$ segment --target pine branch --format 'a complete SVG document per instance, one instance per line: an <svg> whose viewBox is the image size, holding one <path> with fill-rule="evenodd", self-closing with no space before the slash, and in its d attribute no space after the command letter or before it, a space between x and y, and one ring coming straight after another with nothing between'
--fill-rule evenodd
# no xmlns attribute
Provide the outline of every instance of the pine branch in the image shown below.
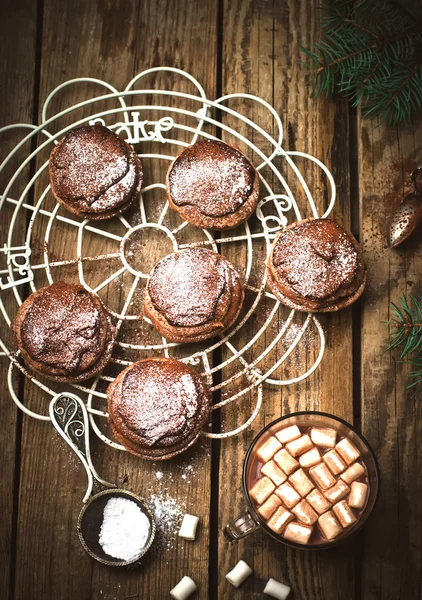
<svg viewBox="0 0 422 600"><path fill-rule="evenodd" d="M409 298L403 295L398 305L394 303L389 303L393 314L392 318L388 321L389 333L389 343L386 351L402 347L400 358L402 360L406 358L406 362L412 365L414 369L408 373L408 377L412 380L408 388L415 388L419 392L422 382L422 296L417 296L409 295Z"/></svg>
<svg viewBox="0 0 422 600"><path fill-rule="evenodd" d="M422 107L422 32L410 17L390 0L325 0L325 15L321 21L321 39L311 48L302 48L310 60L310 65L314 74L311 81L313 98L321 94L330 95L336 90L349 97L354 106L361 106L363 116L393 125L401 121L407 121Z"/></svg>

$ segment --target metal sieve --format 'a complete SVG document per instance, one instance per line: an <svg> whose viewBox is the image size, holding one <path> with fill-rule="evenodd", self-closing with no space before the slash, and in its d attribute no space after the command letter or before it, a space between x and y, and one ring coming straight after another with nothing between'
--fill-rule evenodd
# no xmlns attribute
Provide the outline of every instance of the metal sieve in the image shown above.
<svg viewBox="0 0 422 600"><path fill-rule="evenodd" d="M88 479L87 490L83 499L83 506L78 517L77 530L80 543L86 552L97 561L110 566L126 566L136 563L147 553L153 542L156 531L156 525L154 516L143 499L124 489L119 489L114 485L102 479L96 471L92 463L89 440L89 419L86 407L82 400L77 396L71 393L59 393L50 401L49 412L51 421L61 436L72 449L81 461L86 471ZM150 525L149 537L139 554L129 560L122 560L108 555L104 551L99 541L99 537L103 518L104 508L109 499L114 497L125 498L134 502L148 518ZM103 489L94 495L92 495L94 480Z"/></svg>

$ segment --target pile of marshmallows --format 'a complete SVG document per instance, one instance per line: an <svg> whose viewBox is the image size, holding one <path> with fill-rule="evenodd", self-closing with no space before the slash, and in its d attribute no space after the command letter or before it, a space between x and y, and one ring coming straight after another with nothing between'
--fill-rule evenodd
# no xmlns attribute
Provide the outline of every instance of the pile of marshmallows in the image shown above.
<svg viewBox="0 0 422 600"><path fill-rule="evenodd" d="M184 576L181 580L170 592L171 597L177 600L185 600L197 590L197 586L193 580L188 576ZM253 571L244 560L240 560L234 568L225 577L234 587L238 588ZM190 541L195 541L197 527L199 522L199 518L193 515L185 514L178 536ZM290 592L290 587L275 580L270 577L264 589L264 593L273 597L279 600L285 600L288 596Z"/></svg>

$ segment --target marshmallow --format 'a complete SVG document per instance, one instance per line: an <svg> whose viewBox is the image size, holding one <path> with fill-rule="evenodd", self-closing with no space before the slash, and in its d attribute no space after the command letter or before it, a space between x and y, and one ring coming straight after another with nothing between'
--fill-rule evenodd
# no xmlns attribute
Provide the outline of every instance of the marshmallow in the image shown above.
<svg viewBox="0 0 422 600"><path fill-rule="evenodd" d="M234 587L238 588L248 576L252 574L252 570L244 560L240 560L234 568L230 572L226 574L226 578Z"/></svg>
<svg viewBox="0 0 422 600"><path fill-rule="evenodd" d="M176 600L185 600L198 589L194 581L188 576L184 576L181 580L170 592L170 596Z"/></svg>
<svg viewBox="0 0 422 600"><path fill-rule="evenodd" d="M322 533L327 540L331 540L335 538L342 533L343 529L332 511L328 511L318 518L318 524Z"/></svg>
<svg viewBox="0 0 422 600"><path fill-rule="evenodd" d="M304 435L299 438L292 441L286 444L286 448L291 455L295 457L303 454L309 450L313 447L312 441L308 435Z"/></svg>
<svg viewBox="0 0 422 600"><path fill-rule="evenodd" d="M320 453L317 448L313 448L308 451L299 458L299 462L301 467L305 468L309 468L317 464L321 461L321 457Z"/></svg>
<svg viewBox="0 0 422 600"><path fill-rule="evenodd" d="M336 480L335 478L325 464L321 463L313 467L309 470L309 474L313 480L320 488L324 490L329 488L335 484Z"/></svg>
<svg viewBox="0 0 422 600"><path fill-rule="evenodd" d="M368 487L365 483L354 481L351 485L350 490L350 494L347 501L349 506L353 508L360 509L364 507L366 500L367 495Z"/></svg>
<svg viewBox="0 0 422 600"><path fill-rule="evenodd" d="M268 520L272 516L276 510L281 504L280 498L274 494L273 494L257 509L257 513L265 520Z"/></svg>
<svg viewBox="0 0 422 600"><path fill-rule="evenodd" d="M359 463L354 463L343 473L339 476L348 484L351 484L352 482L365 474L365 468Z"/></svg>
<svg viewBox="0 0 422 600"><path fill-rule="evenodd" d="M318 517L317 513L313 509L306 500L302 500L302 501L298 503L295 507L293 507L292 511L301 522L309 525L313 525L317 521Z"/></svg>
<svg viewBox="0 0 422 600"><path fill-rule="evenodd" d="M343 528L349 527L355 523L357 519L345 500L342 500L333 506L333 511Z"/></svg>
<svg viewBox="0 0 422 600"><path fill-rule="evenodd" d="M299 469L290 476L288 481L289 481L300 495L304 497L314 488L314 484L312 482L307 476L303 470L304 469Z"/></svg>
<svg viewBox="0 0 422 600"><path fill-rule="evenodd" d="M282 447L281 443L274 437L270 437L268 440L261 445L259 447L256 454L259 459L264 463L270 460L278 450L280 450Z"/></svg>
<svg viewBox="0 0 422 600"><path fill-rule="evenodd" d="M276 486L278 486L285 482L287 478L287 476L276 464L273 460L271 460L261 467L261 474L265 475L273 481Z"/></svg>
<svg viewBox="0 0 422 600"><path fill-rule="evenodd" d="M291 591L290 587L275 580L270 578L267 583L264 589L264 594L270 595L278 600L286 600Z"/></svg>
<svg viewBox="0 0 422 600"><path fill-rule="evenodd" d="M292 457L284 448L278 452L274 455L274 460L281 469L288 475L289 475L295 470L299 467L299 462Z"/></svg>
<svg viewBox="0 0 422 600"><path fill-rule="evenodd" d="M313 526L308 526L295 521L288 524L284 532L283 537L291 541L295 542L299 544L307 544L311 535L313 530Z"/></svg>
<svg viewBox="0 0 422 600"><path fill-rule="evenodd" d="M195 540L197 527L199 522L199 518L193 515L185 514L183 518L182 524L179 531L179 537L192 541Z"/></svg>
<svg viewBox="0 0 422 600"><path fill-rule="evenodd" d="M291 441L300 437L301 435L300 429L295 425L287 427L282 429L275 434L280 443L285 444Z"/></svg>
<svg viewBox="0 0 422 600"><path fill-rule="evenodd" d="M346 464L350 465L360 457L360 453L352 443L346 437L337 444L336 449Z"/></svg>
<svg viewBox="0 0 422 600"><path fill-rule="evenodd" d="M276 511L267 524L275 533L280 534L289 522L293 520L294 516L286 509L281 505Z"/></svg>
<svg viewBox="0 0 422 600"><path fill-rule="evenodd" d="M334 503L345 497L350 491L349 486L343 481L339 479L335 485L327 490L323 492L325 497L331 502Z"/></svg>
<svg viewBox="0 0 422 600"><path fill-rule="evenodd" d="M323 460L330 470L334 475L338 475L346 469L346 465L334 449L323 455Z"/></svg>
<svg viewBox="0 0 422 600"><path fill-rule="evenodd" d="M314 489L306 496L306 500L316 512L320 515L327 511L331 507L331 503L325 498L319 490Z"/></svg>
<svg viewBox="0 0 422 600"><path fill-rule="evenodd" d="M301 497L291 485L287 482L276 489L275 492L280 499L281 499L288 508L291 508L297 504L301 499Z"/></svg>
<svg viewBox="0 0 422 600"><path fill-rule="evenodd" d="M264 477L257 481L251 490L249 490L249 494L258 504L262 504L273 492L275 490L275 486L269 478Z"/></svg>
<svg viewBox="0 0 422 600"><path fill-rule="evenodd" d="M331 428L324 428L314 427L311 429L310 436L313 443L318 446L328 448L334 448L336 443L337 434L335 430Z"/></svg>

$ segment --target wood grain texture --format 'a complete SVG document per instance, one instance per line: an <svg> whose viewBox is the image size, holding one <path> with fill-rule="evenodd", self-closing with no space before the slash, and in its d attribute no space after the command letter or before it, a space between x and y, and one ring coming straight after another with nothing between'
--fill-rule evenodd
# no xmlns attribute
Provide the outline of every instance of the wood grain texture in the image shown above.
<svg viewBox="0 0 422 600"><path fill-rule="evenodd" d="M35 55L37 10L36 3L25 1L17 7L15 2L4 2L2 6L3 18L0 19L0 34L2 41L0 49L0 127L13 123L24 122L31 122L34 108ZM7 358L0 357L0 389L2 424L0 431L0 453L1 475L0 498L0 589L2 597L7 598L13 591L13 582L9 580L14 574L15 534L19 464L19 444L21 424L20 414L10 396L7 384L7 377L9 362ZM14 146L27 133L22 129L1 133L0 164ZM30 147L27 143L22 151L9 162L0 178L0 187L4 188L15 170L23 159ZM3 205L0 222L0 238L4 244L7 238L7 227L13 212L12 205ZM13 239L13 244L20 245L24 240L25 215L17 219L16 232ZM10 292L4 294L2 298L7 312L14 313L16 301ZM2 338L9 348L14 348L12 337L6 327L2 327ZM27 170L23 173L21 185L27 183L29 175ZM6 257L1 253L0 268L6 268ZM18 375L14 379L15 390L19 385L20 379ZM15 41L17 37L23 41L16 48ZM10 192L16 194L18 190L16 185Z"/></svg>
<svg viewBox="0 0 422 600"><path fill-rule="evenodd" d="M381 474L381 490L378 507L365 532L361 589L364 600L383 598L414 600L421 597L422 533L422 505L420 501L422 480L422 461L420 449L422 438L420 397L414 398L411 390L406 390L408 366L400 362L398 352L385 352L387 337L386 322L390 319L389 301L397 302L403 293L421 294L422 257L420 234L416 233L407 243L395 250L388 249L386 242L389 222L394 209L411 189L409 175L413 169L421 164L422 148L422 122L418 121L400 130L374 127L371 123L363 122L360 128L360 159L362 220L361 233L368 267L369 283L363 300L362 331L362 431L371 444L378 458Z"/></svg>
<svg viewBox="0 0 422 600"><path fill-rule="evenodd" d="M321 367L305 382L286 387L265 386L263 411L248 432L212 445L204 440L186 454L167 463L147 463L93 441L93 461L103 477L148 498L167 499L168 518L176 506L177 520L185 510L202 518L196 543L163 537L137 571L118 571L101 567L90 560L77 541L75 526L85 488L84 473L49 425L24 417L21 442L16 410L9 397L4 376L6 359L0 357L0 395L4 427L0 430L0 462L2 469L0 504L0 596L13 600L162 600L183 575L190 575L200 587L191 600L260 598L268 576L292 585L292 600L416 600L421 597L421 480L421 403L405 390L407 369L394 353L384 353L389 300L396 301L402 292L421 293L421 248L418 234L397 252L386 249L385 238L390 214L408 189L408 173L421 162L421 123L395 131L355 121L343 99L311 101L300 47L316 40L318 11L313 3L267 0L176 0L69 1L41 0L36 4L24 0L18 3L2 2L0 28L2 36L0 71L1 125L18 120L31 122L34 103L41 105L52 88L66 80L80 75L103 78L121 90L137 71L163 64L188 70L202 83L209 98L236 91L260 95L277 109L285 128L284 148L313 153L330 167L337 184L338 197L333 216L361 238L369 271L369 285L363 298L352 308L321 318L328 344ZM379 459L382 480L380 502L366 529L352 543L333 552L309 553L291 551L259 532L235 545L228 545L221 532L227 521L241 513L245 506L241 489L241 469L245 451L262 426L282 414L305 409L321 409L361 426ZM256 399L252 393L220 415L223 431L237 426L252 412ZM56 225L50 249L58 259L75 252L75 229ZM309 365L317 350L314 334L277 375L286 376ZM99 90L83 83L56 97L50 115ZM327 185L317 170L299 163L321 209L327 204ZM237 591L223 577L242 558L255 572ZM176 77L152 75L146 85L192 92L192 86ZM244 113L272 132L275 125L267 110L245 102ZM146 235L145 264L150 265L170 249ZM48 403L47 396L26 383L24 400L45 413ZM85 242L84 253L91 255L117 249L94 234ZM120 306L130 280L125 279L104 292L105 301ZM246 249L240 245L222 245L221 251L242 271ZM98 282L121 265L115 263L87 268L89 277ZM46 221L36 221L33 260L40 258ZM158 167L144 160L146 182L162 180L167 165ZM273 331L263 336L246 358L252 361L272 340ZM269 299L250 326L255 333L273 304ZM302 204L304 199L291 173L280 160L279 165ZM252 280L259 280L266 248L261 244ZM155 217L165 198L157 193L146 208ZM268 150L260 137L236 123L237 129ZM53 132L85 114L81 111L51 127ZM33 97L36 55L40 62L40 77ZM17 140L9 134L1 150L2 156ZM56 270L54 277L76 277L76 271ZM187 227L182 241L193 241L195 233ZM46 184L45 176L34 190L36 199ZM21 192L29 176L24 172L16 192ZM15 236L17 242L27 221L24 216ZM275 328L289 313L281 308ZM134 339L145 334L144 329L133 327ZM233 365L223 370L223 379L235 372ZM240 347L246 339L241 333L233 340ZM130 222L136 223L136 211L127 211ZM224 360L230 355L224 350L215 360ZM296 332L304 317L296 315ZM275 358L287 349L280 343ZM107 373L116 374L120 369L113 365ZM246 383L238 380L229 391ZM108 225L120 234L122 226ZM164 147L176 154L176 145ZM142 305L136 296L134 310ZM172 213L169 223L179 223ZM19 484L19 499L13 495Z"/></svg>
<svg viewBox="0 0 422 600"><path fill-rule="evenodd" d="M48 424L25 420L23 431L16 589L16 598L28 598L29 591L33 599L85 599L162 598L187 571L195 580L202 591L208 589L209 504L203 501L203 487L209 488L209 445L202 443L171 463L151 464L105 446L96 439L93 443L94 463L103 477L148 498L155 494L179 509L171 531L172 540L167 544L166 533L142 564L141 570L126 571L107 569L94 563L82 550L76 537L76 522L84 492L85 476ZM121 2L83 2L63 4L54 0L44 2L40 96L41 102L55 86L72 77L85 76L102 78L121 90L140 69L164 64L185 67L195 73L211 95L215 92L215 2L172 7L165 3ZM202 524L196 544L179 542L174 538L182 515L185 511L200 515ZM75 230L56 225L49 252L58 258L75 253ZM85 98L87 93L100 93L93 87L78 85L59 95L52 105L50 115ZM91 256L116 249L112 242L105 243L100 236L91 236L84 251ZM46 411L48 399L28 383L25 394L32 405ZM128 289L126 280L103 297L112 304ZM165 168L158 172L146 165L145 181L164 180ZM203 28L186 36L185 22L206 23ZM45 231L45 222L34 227L35 241L42 241ZM103 267L94 266L90 274L97 282L104 278ZM149 258L154 261L161 257L162 248L156 242ZM61 271L53 276L77 277L75 271ZM61 127L75 119L73 115L60 121ZM193 70L199 53L205 60ZM181 90L184 84L177 80L172 87ZM163 520L171 519L164 504ZM36 196L44 187L36 188Z"/></svg>
<svg viewBox="0 0 422 600"><path fill-rule="evenodd" d="M285 129L284 149L307 152L323 160L332 171L338 187L338 201L333 215L348 228L350 224L349 173L349 149L344 140L348 138L348 106L343 100L313 102L304 83L306 70L300 63L303 59L299 46L311 44L315 38L317 10L309 3L237 2L225 2L223 38L223 94L241 91L258 95L274 106L280 115ZM241 488L241 474L243 459L249 444L264 425L279 416L296 410L317 409L333 413L353 421L352 370L352 310L345 311L321 318L327 338L327 350L320 368L307 381L287 387L264 386L264 405L260 415L248 431L229 441L223 440L221 445L219 515L220 532L228 520L240 515L245 506ZM292 551L270 539L263 533L258 532L232 546L219 534L219 557L220 571L226 573L242 558L253 568L254 573L238 591L219 577L219 593L222 598L260 598L266 581L270 576L292 586L295 598L316 599L354 599L354 547L320 554ZM317 171L300 161L307 183L315 196L321 214L327 198L326 183ZM227 410L222 418L225 431L241 423L254 407L253 398L241 402L239 409ZM304 369L307 355L314 355L316 338L314 333L303 348L296 353L297 367ZM268 112L255 106L247 114L270 131L274 125ZM300 207L306 207L306 201L295 183L292 171L287 171L288 184L294 189ZM264 350L272 338L269 330L254 349L254 357ZM225 253L236 263L242 262L237 249ZM289 311L280 309L279 324L287 318ZM303 318L299 314L295 319L296 331ZM292 374L292 365L280 375ZM277 356L281 356L284 345L280 343ZM286 173L286 167L279 162L279 167ZM303 217L311 214L304 208Z"/></svg>

